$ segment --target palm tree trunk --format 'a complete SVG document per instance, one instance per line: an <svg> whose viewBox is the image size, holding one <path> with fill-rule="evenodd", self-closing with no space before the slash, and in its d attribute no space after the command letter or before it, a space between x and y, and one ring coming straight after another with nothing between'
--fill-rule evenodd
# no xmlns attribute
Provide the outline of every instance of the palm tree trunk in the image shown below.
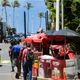
<svg viewBox="0 0 80 80"><path fill-rule="evenodd" d="M6 23L7 25L7 13L6 6L4 7L5 9L5 13Z"/></svg>
<svg viewBox="0 0 80 80"><path fill-rule="evenodd" d="M2 10L1 14L3 20L3 6L1 12Z"/></svg>
<svg viewBox="0 0 80 80"><path fill-rule="evenodd" d="M40 17L40 24L39 28L41 28L41 25L42 21Z"/></svg>
<svg viewBox="0 0 80 80"><path fill-rule="evenodd" d="M15 29L14 21L15 17L14 13L15 15L15 8L13 8L13 26Z"/></svg>

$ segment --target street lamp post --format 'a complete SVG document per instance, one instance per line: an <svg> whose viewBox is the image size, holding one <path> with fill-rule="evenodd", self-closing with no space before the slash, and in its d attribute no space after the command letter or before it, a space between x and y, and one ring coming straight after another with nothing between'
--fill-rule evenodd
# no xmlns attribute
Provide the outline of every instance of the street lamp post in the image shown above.
<svg viewBox="0 0 80 80"><path fill-rule="evenodd" d="M26 12L24 10L24 35L26 39Z"/></svg>
<svg viewBox="0 0 80 80"><path fill-rule="evenodd" d="M62 1L62 30L64 26L64 4L63 0Z"/></svg>
<svg viewBox="0 0 80 80"><path fill-rule="evenodd" d="M60 30L59 29L59 0L56 0L56 31Z"/></svg>

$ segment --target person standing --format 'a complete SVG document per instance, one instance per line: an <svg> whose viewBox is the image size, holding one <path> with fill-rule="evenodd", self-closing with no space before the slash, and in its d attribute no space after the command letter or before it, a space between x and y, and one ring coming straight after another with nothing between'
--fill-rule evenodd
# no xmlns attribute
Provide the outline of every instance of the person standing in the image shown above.
<svg viewBox="0 0 80 80"><path fill-rule="evenodd" d="M14 64L17 68L17 72L15 76L18 80L21 73L21 62L18 61L18 56L19 58L20 49L24 46L20 45L20 41L16 41L16 45L14 45L12 49L13 57L13 62Z"/></svg>
<svg viewBox="0 0 80 80"><path fill-rule="evenodd" d="M24 44L25 48L22 49L22 60L23 72L23 80L26 80L27 79L28 71L28 66L26 58L27 50L27 44L26 43Z"/></svg>
<svg viewBox="0 0 80 80"><path fill-rule="evenodd" d="M9 48L9 51L8 51L11 63L12 70L11 71L11 72L15 72L14 71L13 59L12 48L15 44L15 40L13 40L9 43L11 44Z"/></svg>
<svg viewBox="0 0 80 80"><path fill-rule="evenodd" d="M29 51L33 54L31 47L31 44L27 43L26 46L26 47L23 51L23 58L22 56L23 62L23 74L24 80L29 79L27 80L32 80L32 67L33 61L29 59L28 55L29 53Z"/></svg>

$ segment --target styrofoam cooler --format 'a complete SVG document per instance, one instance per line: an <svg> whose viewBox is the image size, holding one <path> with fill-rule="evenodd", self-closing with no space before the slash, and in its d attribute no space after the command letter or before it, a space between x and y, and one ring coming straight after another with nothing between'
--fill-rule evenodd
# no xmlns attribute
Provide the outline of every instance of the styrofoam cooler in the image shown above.
<svg viewBox="0 0 80 80"><path fill-rule="evenodd" d="M76 73L76 68L74 59L72 60L66 60L66 68L64 70L66 74L67 77L69 77L73 76L74 77Z"/></svg>
<svg viewBox="0 0 80 80"><path fill-rule="evenodd" d="M40 62L39 61L39 66L38 73L38 77L43 78L45 77L43 66L44 65Z"/></svg>

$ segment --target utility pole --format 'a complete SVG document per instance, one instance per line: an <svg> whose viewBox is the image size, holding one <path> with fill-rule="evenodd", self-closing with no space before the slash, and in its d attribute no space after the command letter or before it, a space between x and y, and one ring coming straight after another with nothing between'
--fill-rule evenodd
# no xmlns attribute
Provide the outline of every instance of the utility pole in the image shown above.
<svg viewBox="0 0 80 80"><path fill-rule="evenodd" d="M46 11L45 14L45 20L46 28L46 32L48 29L48 11Z"/></svg>
<svg viewBox="0 0 80 80"><path fill-rule="evenodd" d="M62 3L62 30L64 27L64 4L63 0L62 0L61 5Z"/></svg>
<svg viewBox="0 0 80 80"><path fill-rule="evenodd" d="M59 2L61 1L57 0L56 1L56 31L60 30L59 29Z"/></svg>

